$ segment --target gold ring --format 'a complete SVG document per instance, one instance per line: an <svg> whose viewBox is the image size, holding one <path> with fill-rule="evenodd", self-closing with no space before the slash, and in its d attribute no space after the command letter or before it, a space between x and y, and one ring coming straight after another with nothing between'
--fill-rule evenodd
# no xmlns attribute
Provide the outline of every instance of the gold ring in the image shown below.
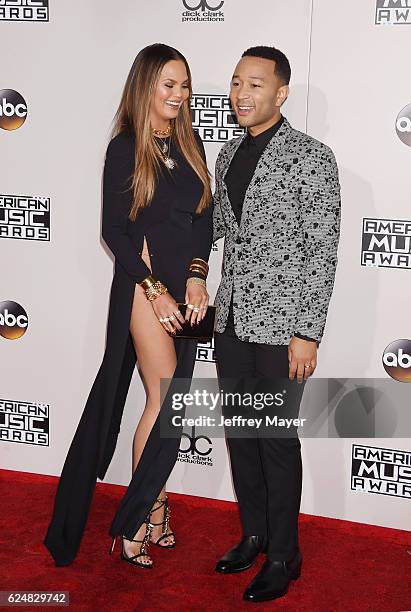
<svg viewBox="0 0 411 612"><path fill-rule="evenodd" d="M187 308L191 309L192 311L194 309L194 305L190 304L187 304Z"/></svg>

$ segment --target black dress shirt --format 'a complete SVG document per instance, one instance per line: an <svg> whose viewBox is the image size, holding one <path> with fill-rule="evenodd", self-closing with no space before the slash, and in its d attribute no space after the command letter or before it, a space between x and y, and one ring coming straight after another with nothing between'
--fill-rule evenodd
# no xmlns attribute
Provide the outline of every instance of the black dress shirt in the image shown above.
<svg viewBox="0 0 411 612"><path fill-rule="evenodd" d="M240 226L243 204L247 189L251 181L260 158L266 146L279 130L284 120L283 115L273 126L254 137L248 132L246 136L238 148L229 167L224 179L227 187L229 200L238 223ZM293 336L310 341L317 342L316 340L308 337L295 331ZM233 305L231 300L230 311L230 317L232 317Z"/></svg>
<svg viewBox="0 0 411 612"><path fill-rule="evenodd" d="M269 142L274 136L282 125L284 118L281 116L280 120L275 124L255 137L248 132L245 138L238 148L227 171L225 178L225 182L227 186L229 199L238 224L240 223L243 204L246 192L254 174L258 162L265 148Z"/></svg>

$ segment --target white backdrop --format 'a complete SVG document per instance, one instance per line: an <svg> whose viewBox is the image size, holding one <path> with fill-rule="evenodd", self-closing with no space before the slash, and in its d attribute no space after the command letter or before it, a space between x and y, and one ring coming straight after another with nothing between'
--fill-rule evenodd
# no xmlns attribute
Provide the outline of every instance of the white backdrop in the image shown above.
<svg viewBox="0 0 411 612"><path fill-rule="evenodd" d="M22 426L9 421L4 402L0 402L1 464L3 468L58 475L103 354L109 290L112 274L112 258L100 240L101 174L110 127L129 68L137 52L148 43L164 42L180 49L190 62L196 94L227 95L232 71L243 50L257 44L275 45L286 53L292 66L291 94L283 109L292 125L331 145L339 163L343 203L339 264L326 333L320 349L317 377L387 377L380 356L392 340L411 337L407 305L410 299L411 270L361 266L362 218L407 219L409 215L409 168L411 148L399 140L394 126L397 115L411 100L405 59L411 50L411 26L405 23L388 26L375 24L376 8L393 4L374 0L254 0L226 0L219 11L211 10L220 2L209 0L210 11L196 13L221 21L183 21L184 0L164 0L155 2L42 0L49 8L49 22L5 20L0 6L1 52L1 89L14 89L24 98L28 115L22 126L12 131L0 129L0 215L5 214L4 195L50 197L50 242L5 237L6 216L0 216L0 245L1 253L0 302L10 299L25 308L29 323L25 335L13 341L0 336L0 399L49 405L49 446L10 441L11 429ZM383 495L351 490L351 451L353 442L409 452L409 440L323 440L303 439L304 470L302 512L408 529L409 495ZM213 440L207 462L191 464L179 460L169 481L169 490L222 499L234 499L224 440ZM130 478L131 441L144 401L143 387L136 374L130 389L118 445L105 481L127 485ZM212 298L218 286L222 241L212 253L209 287ZM197 361L195 376L215 377L215 364ZM221 142L206 142L209 168L212 172ZM186 0L193 7L200 1Z"/></svg>

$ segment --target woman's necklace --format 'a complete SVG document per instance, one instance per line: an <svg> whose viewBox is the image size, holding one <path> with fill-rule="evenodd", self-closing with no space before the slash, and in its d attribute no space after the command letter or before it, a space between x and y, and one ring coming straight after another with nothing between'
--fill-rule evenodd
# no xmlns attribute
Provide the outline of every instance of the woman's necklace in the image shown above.
<svg viewBox="0 0 411 612"><path fill-rule="evenodd" d="M155 138L156 137L155 141L159 148L164 162L167 167L171 170L175 169L176 164L174 160L170 156L171 132L171 122L165 130L161 130L153 128L152 132ZM162 136L168 137L170 138L164 138L161 146L157 138Z"/></svg>
<svg viewBox="0 0 411 612"><path fill-rule="evenodd" d="M163 160L166 166L171 170L173 170L176 166L176 164L174 160L170 157L170 151L171 137L167 139L167 143L165 138L161 145L160 144L157 138L155 141L160 150Z"/></svg>
<svg viewBox="0 0 411 612"><path fill-rule="evenodd" d="M168 142L163 142L162 146L162 150L163 158L165 165L172 171L175 167L175 162L170 156L170 150L171 138L172 137L168 138Z"/></svg>
<svg viewBox="0 0 411 612"><path fill-rule="evenodd" d="M153 128L152 131L155 136L169 136L171 133L171 122L166 129L167 130L162 130Z"/></svg>

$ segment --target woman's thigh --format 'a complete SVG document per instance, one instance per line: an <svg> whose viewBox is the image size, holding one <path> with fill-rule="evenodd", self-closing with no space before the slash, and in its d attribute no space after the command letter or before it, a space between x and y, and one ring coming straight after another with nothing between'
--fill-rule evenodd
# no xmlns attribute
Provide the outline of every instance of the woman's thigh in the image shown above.
<svg viewBox="0 0 411 612"><path fill-rule="evenodd" d="M160 378L171 379L176 366L176 356L173 339L164 329L156 317L151 304L147 299L143 290L140 285L136 284L131 317L130 324L130 330L136 352L139 369L147 392L151 395L155 394L158 400L160 396Z"/></svg>

